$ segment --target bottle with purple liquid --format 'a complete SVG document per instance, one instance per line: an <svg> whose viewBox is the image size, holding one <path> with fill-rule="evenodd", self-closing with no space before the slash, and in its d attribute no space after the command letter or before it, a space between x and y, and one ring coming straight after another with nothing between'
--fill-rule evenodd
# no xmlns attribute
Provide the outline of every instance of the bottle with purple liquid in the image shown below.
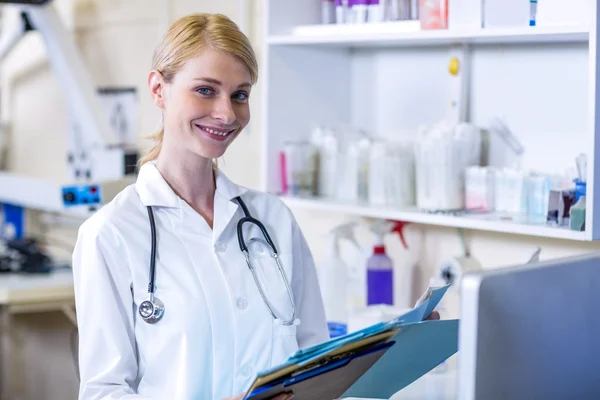
<svg viewBox="0 0 600 400"><path fill-rule="evenodd" d="M383 304L394 305L394 290L393 264L391 259L386 255L384 246L381 241L375 245L373 255L367 260L367 305L374 305Z"/></svg>

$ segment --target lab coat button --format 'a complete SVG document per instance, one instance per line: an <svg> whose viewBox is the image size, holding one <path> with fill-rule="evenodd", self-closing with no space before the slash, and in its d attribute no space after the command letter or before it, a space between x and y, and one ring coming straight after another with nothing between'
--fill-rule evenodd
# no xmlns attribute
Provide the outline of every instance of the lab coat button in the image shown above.
<svg viewBox="0 0 600 400"><path fill-rule="evenodd" d="M248 364L244 364L241 368L241 373L244 377L248 377L251 375L252 371L252 367L249 365Z"/></svg>
<svg viewBox="0 0 600 400"><path fill-rule="evenodd" d="M244 298L238 298L237 303L237 307L242 310L246 309L248 304L246 299Z"/></svg>
<svg viewBox="0 0 600 400"><path fill-rule="evenodd" d="M220 242L217 242L215 245L215 247L216 251L220 252L224 252L227 248L227 247L224 243Z"/></svg>

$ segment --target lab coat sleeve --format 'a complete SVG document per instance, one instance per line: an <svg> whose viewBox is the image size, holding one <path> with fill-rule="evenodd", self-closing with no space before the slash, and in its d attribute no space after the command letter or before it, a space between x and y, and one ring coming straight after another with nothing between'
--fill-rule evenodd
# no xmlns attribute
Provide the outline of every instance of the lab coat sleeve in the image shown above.
<svg viewBox="0 0 600 400"><path fill-rule="evenodd" d="M133 322L133 301L130 286L131 279L129 269L121 255L95 227L84 223L79 231L76 245L73 254L73 263L74 283L79 335L80 400L149 399L136 394L132 386L138 374L138 369Z"/></svg>
<svg viewBox="0 0 600 400"><path fill-rule="evenodd" d="M305 348L329 340L329 337L324 308L313 257L304 236L296 222L294 224L293 232L294 238L294 249L293 254L294 272L292 280L292 287L298 309L298 317L301 323L297 326L297 337L299 348Z"/></svg>

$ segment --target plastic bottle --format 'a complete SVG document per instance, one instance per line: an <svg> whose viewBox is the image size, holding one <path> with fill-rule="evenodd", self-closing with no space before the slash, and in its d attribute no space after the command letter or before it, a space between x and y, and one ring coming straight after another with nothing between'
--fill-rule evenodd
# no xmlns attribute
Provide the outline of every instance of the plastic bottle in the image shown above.
<svg viewBox="0 0 600 400"><path fill-rule="evenodd" d="M356 247L360 248L354 236L354 229L357 223L352 222L340 225L331 230L329 237L330 241L328 253L325 260L319 269L319 280L331 339L332 338L347 334L348 312L347 304L348 302L348 294L347 290L348 282L348 267L341 257L340 250L340 243L342 239L346 239Z"/></svg>
<svg viewBox="0 0 600 400"><path fill-rule="evenodd" d="M383 239L385 234L390 232L394 224L387 221L379 220L371 225L371 231L374 232L376 238L373 250L373 254L369 258L367 262L367 305L374 305L383 304L394 305L394 269L392 260L386 255Z"/></svg>

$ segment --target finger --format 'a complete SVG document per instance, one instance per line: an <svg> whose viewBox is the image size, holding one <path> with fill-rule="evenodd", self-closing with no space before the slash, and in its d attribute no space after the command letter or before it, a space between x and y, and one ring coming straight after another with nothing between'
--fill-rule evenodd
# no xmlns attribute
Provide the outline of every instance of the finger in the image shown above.
<svg viewBox="0 0 600 400"><path fill-rule="evenodd" d="M426 319L427 320L438 320L440 319L440 315L439 312L434 310Z"/></svg>
<svg viewBox="0 0 600 400"><path fill-rule="evenodd" d="M273 398L272 400L293 400L294 398L294 397L293 393L282 393Z"/></svg>

